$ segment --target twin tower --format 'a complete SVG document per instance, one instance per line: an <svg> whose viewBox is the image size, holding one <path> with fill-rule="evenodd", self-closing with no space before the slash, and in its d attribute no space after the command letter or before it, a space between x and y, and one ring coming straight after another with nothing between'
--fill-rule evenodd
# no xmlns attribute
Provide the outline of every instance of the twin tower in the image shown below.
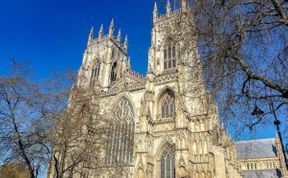
<svg viewBox="0 0 288 178"><path fill-rule="evenodd" d="M98 113L94 116L85 118L89 124L101 124L98 118L109 120L109 132L107 136L107 141L102 148L94 151L100 154L100 168L94 169L83 168L88 177L94 178L98 177L105 178L243 178L243 170L247 172L247 177L251 178L252 172L259 168L269 173L272 163L279 168L285 162L279 162L278 157L248 157L251 153L244 144L240 143L240 155L243 159L239 161L236 147L238 147L229 136L221 124L217 107L212 95L206 89L202 75L200 59L197 48L197 37L194 32L192 12L186 0L182 0L179 8L172 11L170 1L167 0L166 13L160 14L155 2L153 14L153 27L151 33L151 43L148 53L148 70L145 77L131 70L130 59L127 53L128 45L128 38L126 37L123 44L121 37L121 31L119 31L118 36L114 36L114 21L112 20L108 34L103 34L103 26L100 27L98 37L94 38L94 28L90 31L87 47L84 52L83 61L79 71L77 84L88 88L80 98L75 98L77 107L83 107L81 102L86 96L91 103L92 113ZM258 151L266 153L268 146L261 151L257 145L254 155L259 155ZM80 174L69 173L68 177L81 178ZM52 178L55 172L52 165L51 170L47 177ZM275 154L274 146L268 143L269 148ZM92 135L88 132L86 136L90 139ZM68 163L71 158L67 157Z"/></svg>
<svg viewBox="0 0 288 178"><path fill-rule="evenodd" d="M78 85L80 83L85 85L99 87L106 92L115 82L125 75L130 74L142 81L143 76L131 70L130 59L127 52L128 46L128 39L127 34L123 43L121 40L121 29L119 29L118 35L114 37L114 20L112 19L109 29L109 33L104 35L104 29L102 24L98 33L98 37L94 37L94 29L92 26L88 39L87 47L84 53L83 61L79 73ZM181 40L174 36L165 37L172 31L182 31L179 29L170 29L178 24L179 14L184 13L190 10L187 4L186 0L181 0L181 8L177 10L171 10L170 0L168 0L166 7L166 14L160 15L156 2L155 2L153 14L153 24L151 46L149 50L149 56L148 73L152 72L156 74L160 74L164 72L175 70L177 65L177 60L180 46L178 45L176 40Z"/></svg>

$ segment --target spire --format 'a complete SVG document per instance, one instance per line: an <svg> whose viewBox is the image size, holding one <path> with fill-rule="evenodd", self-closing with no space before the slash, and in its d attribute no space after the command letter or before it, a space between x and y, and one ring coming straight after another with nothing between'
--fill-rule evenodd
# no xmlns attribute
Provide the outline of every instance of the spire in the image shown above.
<svg viewBox="0 0 288 178"><path fill-rule="evenodd" d="M119 29L117 39L120 43L121 41L121 29Z"/></svg>
<svg viewBox="0 0 288 178"><path fill-rule="evenodd" d="M156 21L158 17L158 11L157 2L155 1L153 15L153 22L157 22Z"/></svg>
<svg viewBox="0 0 288 178"><path fill-rule="evenodd" d="M99 30L98 37L100 39L102 39L103 35L103 24L101 24L101 26Z"/></svg>
<svg viewBox="0 0 288 178"><path fill-rule="evenodd" d="M90 30L89 36L88 39L88 45L87 43L88 47L92 42L94 33L94 27L92 26Z"/></svg>
<svg viewBox="0 0 288 178"><path fill-rule="evenodd" d="M90 30L89 37L93 37L94 31L94 27L92 26Z"/></svg>
<svg viewBox="0 0 288 178"><path fill-rule="evenodd" d="M128 36L126 34L125 38L124 45L125 50L127 51L128 47Z"/></svg>
<svg viewBox="0 0 288 178"><path fill-rule="evenodd" d="M114 19L112 18L109 29L109 35L112 36L114 31Z"/></svg>
<svg viewBox="0 0 288 178"><path fill-rule="evenodd" d="M187 1L185 0L181 0L181 3L182 11L186 11L187 9Z"/></svg>
<svg viewBox="0 0 288 178"><path fill-rule="evenodd" d="M128 46L128 35L126 35L125 38L124 45L127 46Z"/></svg>
<svg viewBox="0 0 288 178"><path fill-rule="evenodd" d="M131 70L131 58L129 56L127 63L127 70Z"/></svg>
<svg viewBox="0 0 288 178"><path fill-rule="evenodd" d="M171 7L170 0L167 0L166 11L166 15L169 17L171 14Z"/></svg>

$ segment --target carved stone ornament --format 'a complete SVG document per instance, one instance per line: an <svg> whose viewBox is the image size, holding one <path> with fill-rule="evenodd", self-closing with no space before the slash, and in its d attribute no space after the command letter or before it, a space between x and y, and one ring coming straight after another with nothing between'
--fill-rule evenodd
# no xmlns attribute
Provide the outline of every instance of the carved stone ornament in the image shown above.
<svg viewBox="0 0 288 178"><path fill-rule="evenodd" d="M139 168L137 172L137 177L140 178L145 178L145 176L144 172L142 168Z"/></svg>
<svg viewBox="0 0 288 178"><path fill-rule="evenodd" d="M177 137L180 149L181 148L185 148L186 146L186 136L187 138L186 133L184 130L180 130L177 134Z"/></svg>
<svg viewBox="0 0 288 178"><path fill-rule="evenodd" d="M185 169L186 165L186 164L182 155L181 155L178 163L179 167L184 167Z"/></svg>
<svg viewBox="0 0 288 178"><path fill-rule="evenodd" d="M169 143L172 144L173 144L172 138L170 136L166 135L165 136L164 140Z"/></svg>

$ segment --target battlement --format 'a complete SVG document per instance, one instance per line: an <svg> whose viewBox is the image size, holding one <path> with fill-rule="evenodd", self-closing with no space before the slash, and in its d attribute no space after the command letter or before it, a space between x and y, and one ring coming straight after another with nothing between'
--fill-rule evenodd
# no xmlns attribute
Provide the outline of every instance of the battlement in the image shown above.
<svg viewBox="0 0 288 178"><path fill-rule="evenodd" d="M94 29L93 25L92 27L89 34L87 47L91 46L96 43L100 43L108 40L112 41L115 45L121 49L122 49L123 52L127 53L128 43L128 36L126 35L123 44L121 41L122 36L121 29L119 29L118 34L117 36L114 36L114 20L112 19L109 29L109 33L105 35L104 33L104 29L103 24L101 25L98 33L98 37L95 37L94 34Z"/></svg>
<svg viewBox="0 0 288 178"><path fill-rule="evenodd" d="M164 14L158 14L158 10L157 3L155 2L153 14L153 23L157 23L157 22L169 19L172 17L177 17L182 13L187 11L190 10L189 6L187 4L187 0L181 0L181 8L179 9L173 9L172 11L171 7L170 0L167 0L166 11L166 13Z"/></svg>

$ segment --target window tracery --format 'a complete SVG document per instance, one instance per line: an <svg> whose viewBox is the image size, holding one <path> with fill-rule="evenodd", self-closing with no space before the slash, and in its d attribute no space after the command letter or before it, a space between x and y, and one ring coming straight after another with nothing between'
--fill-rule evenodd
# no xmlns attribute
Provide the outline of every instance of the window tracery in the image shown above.
<svg viewBox="0 0 288 178"><path fill-rule="evenodd" d="M168 42L164 48L164 70L171 69L176 67L176 45L172 42Z"/></svg>
<svg viewBox="0 0 288 178"><path fill-rule="evenodd" d="M135 124L134 123L134 112L133 108L131 104L126 98L122 98L115 109L111 114L111 116L113 120L113 124L111 125L109 138L108 141L106 155L106 163L109 164L128 164L132 162L133 151L134 131Z"/></svg>
<svg viewBox="0 0 288 178"><path fill-rule="evenodd" d="M171 145L166 145L162 154L161 159L161 178L175 178L175 147Z"/></svg>
<svg viewBox="0 0 288 178"><path fill-rule="evenodd" d="M174 117L175 115L175 97L173 92L169 91L168 91L162 96L161 105L161 117L164 118Z"/></svg>

